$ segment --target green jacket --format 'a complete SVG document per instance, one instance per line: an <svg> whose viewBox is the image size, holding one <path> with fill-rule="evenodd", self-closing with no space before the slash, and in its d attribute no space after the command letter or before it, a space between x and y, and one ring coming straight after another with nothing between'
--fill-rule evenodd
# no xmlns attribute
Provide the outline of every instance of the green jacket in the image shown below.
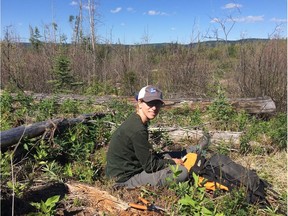
<svg viewBox="0 0 288 216"><path fill-rule="evenodd" d="M143 124L139 115L133 112L129 117L115 132L112 136L107 154L106 175L110 178L112 178L118 182L124 182L126 181L136 174L140 173L145 170L148 174L162 169L169 166L167 164L175 164L174 160L168 159L164 159L158 156L154 151L151 144L148 141L148 130L147 125Z"/></svg>

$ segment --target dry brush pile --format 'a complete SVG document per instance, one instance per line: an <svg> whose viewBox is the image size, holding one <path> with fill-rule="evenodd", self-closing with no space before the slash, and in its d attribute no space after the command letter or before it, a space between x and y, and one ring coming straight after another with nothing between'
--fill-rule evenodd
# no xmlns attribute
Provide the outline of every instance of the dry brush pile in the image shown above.
<svg viewBox="0 0 288 216"><path fill-rule="evenodd" d="M80 94L105 95L109 94L131 96L142 86L152 83L160 87L165 93L166 97L190 97L213 98L217 93L219 86L226 91L228 97L258 97L269 96L276 102L278 111L286 111L287 60L286 40L278 39L272 39L260 41L254 41L244 40L232 43L195 43L187 45L175 44L160 44L156 45L150 44L129 45L113 44L98 44L93 50L89 44L82 43L76 44L54 43L43 41L38 41L37 45L19 43L9 38L9 34L1 43L1 83L2 89L7 89L11 91L24 90L39 93L64 92L71 92Z"/></svg>

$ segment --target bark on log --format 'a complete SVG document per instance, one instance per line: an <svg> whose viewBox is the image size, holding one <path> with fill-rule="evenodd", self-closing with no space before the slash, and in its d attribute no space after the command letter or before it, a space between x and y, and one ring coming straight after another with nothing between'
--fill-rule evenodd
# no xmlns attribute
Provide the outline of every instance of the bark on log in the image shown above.
<svg viewBox="0 0 288 216"><path fill-rule="evenodd" d="M46 131L53 128L64 128L82 122L86 122L92 119L104 117L106 115L103 113L96 113L94 114L85 114L80 116L76 118L64 119L66 118L53 119L28 125L24 125L4 131L1 131L0 134L1 141L0 144L1 149L4 148L4 149L15 144L19 142L24 138L33 138L41 135Z"/></svg>

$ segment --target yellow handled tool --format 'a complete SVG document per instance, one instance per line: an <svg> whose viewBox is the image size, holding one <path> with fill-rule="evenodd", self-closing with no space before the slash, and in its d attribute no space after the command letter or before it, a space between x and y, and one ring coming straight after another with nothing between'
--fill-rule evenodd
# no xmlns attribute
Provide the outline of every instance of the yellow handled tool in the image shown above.
<svg viewBox="0 0 288 216"><path fill-rule="evenodd" d="M163 211L165 212L166 211L165 209L155 205L151 203L145 199L141 197L138 197L139 201L143 203L144 204L130 203L129 202L129 206L133 208L141 210L156 211L156 212Z"/></svg>

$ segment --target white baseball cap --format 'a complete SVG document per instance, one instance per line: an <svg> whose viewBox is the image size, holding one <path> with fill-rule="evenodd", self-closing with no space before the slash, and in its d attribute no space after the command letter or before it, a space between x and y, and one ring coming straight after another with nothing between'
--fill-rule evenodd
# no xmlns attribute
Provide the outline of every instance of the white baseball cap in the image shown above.
<svg viewBox="0 0 288 216"><path fill-rule="evenodd" d="M149 102L154 100L158 100L162 102L163 104L163 98L162 91L156 87L151 85L146 85L148 86L143 87L139 92L137 100L141 99L145 102Z"/></svg>

